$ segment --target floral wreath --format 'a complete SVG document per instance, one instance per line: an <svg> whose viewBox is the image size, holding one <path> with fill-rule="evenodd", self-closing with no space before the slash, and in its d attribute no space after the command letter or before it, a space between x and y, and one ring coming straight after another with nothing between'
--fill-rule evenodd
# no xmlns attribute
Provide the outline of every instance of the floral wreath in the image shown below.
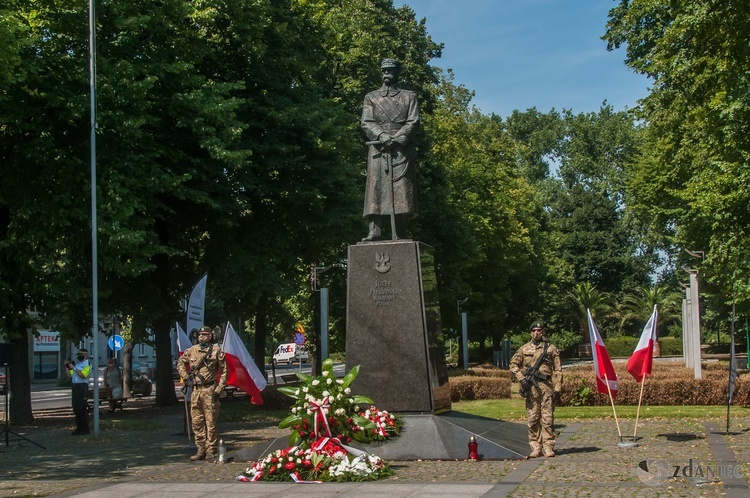
<svg viewBox="0 0 750 498"><path fill-rule="evenodd" d="M334 377L332 360L327 359L323 362L321 376L315 377L300 373L296 374L303 384L299 386L280 387L279 391L296 400L291 409L291 414L279 423L279 428L293 428L289 440L290 448L274 451L248 469L237 480L256 481L260 479L303 482L375 480L392 474L390 466L378 457L345 445L353 440L362 443L387 440L400 434L403 423L401 418L384 410L379 410L368 397L353 395L349 386L359 373L359 366L354 366L341 380Z"/></svg>

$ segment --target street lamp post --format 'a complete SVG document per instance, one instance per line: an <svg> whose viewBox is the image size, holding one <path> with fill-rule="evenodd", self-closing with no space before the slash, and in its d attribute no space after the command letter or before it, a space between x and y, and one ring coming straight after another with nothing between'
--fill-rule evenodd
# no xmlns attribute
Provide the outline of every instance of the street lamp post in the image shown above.
<svg viewBox="0 0 750 498"><path fill-rule="evenodd" d="M316 365L316 370L320 368L319 365L329 356L329 293L327 287L320 287L319 275L331 269L333 265L325 266L317 266L312 262L311 269L312 288L314 296L315 315L320 321L314 325L319 326L319 351L316 352L316 358L320 358Z"/></svg>
<svg viewBox="0 0 750 498"><path fill-rule="evenodd" d="M468 297L462 300L457 300L457 313L461 316L462 332L463 363L463 368L464 370L468 369L468 347L467 324L467 312L461 312L461 305L465 304L468 299Z"/></svg>

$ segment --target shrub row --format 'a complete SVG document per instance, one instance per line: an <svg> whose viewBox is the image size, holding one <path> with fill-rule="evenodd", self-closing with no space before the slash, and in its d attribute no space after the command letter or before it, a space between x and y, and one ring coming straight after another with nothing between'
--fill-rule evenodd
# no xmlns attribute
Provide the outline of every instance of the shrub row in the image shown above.
<svg viewBox="0 0 750 498"><path fill-rule="evenodd" d="M653 366L651 376L647 378L643 391L642 405L722 405L726 403L728 390L728 362L703 363L701 380L694 379L694 372L678 361L673 364L660 362ZM510 398L512 392L517 392L519 385L511 382L512 377L509 371L485 365L461 371L462 375L450 376L452 401ZM561 405L576 406L597 406L610 404L608 395L597 393L593 367L590 363L564 369L563 390L561 394ZM614 365L618 378L618 393L615 399L615 405L637 405L641 386L626 370L626 361L615 361ZM738 377L733 395L733 405L750 405L750 374L743 374Z"/></svg>
<svg viewBox="0 0 750 498"><path fill-rule="evenodd" d="M675 364L660 363L654 364L651 376L647 378L643 391L642 405L725 405L727 401L729 375L727 362L704 363L703 378L699 380L694 379L694 371L675 361ZM564 377L561 405L586 406L610 405L609 396L597 393L593 366L589 364L564 369ZM615 401L615 405L637 405L642 386L625 370L626 362L614 362L615 370L618 376L618 391ZM750 375L744 374L738 377L733 395L733 405L750 405Z"/></svg>
<svg viewBox="0 0 750 498"><path fill-rule="evenodd" d="M621 336L619 337L607 338L604 340L609 354L611 358L622 357L626 358L632 355L639 340L638 337ZM682 338L665 336L658 339L662 356L671 356L682 355Z"/></svg>
<svg viewBox="0 0 750 498"><path fill-rule="evenodd" d="M509 378L493 377L486 376L482 377L474 375L465 375L467 376L450 377L451 397L451 401L454 402L468 400L511 398L511 382Z"/></svg>
<svg viewBox="0 0 750 498"><path fill-rule="evenodd" d="M483 377L494 377L505 378L512 380L513 378L509 370L502 370L490 364L485 364L467 369L453 369L449 370L449 376L452 377L470 376Z"/></svg>

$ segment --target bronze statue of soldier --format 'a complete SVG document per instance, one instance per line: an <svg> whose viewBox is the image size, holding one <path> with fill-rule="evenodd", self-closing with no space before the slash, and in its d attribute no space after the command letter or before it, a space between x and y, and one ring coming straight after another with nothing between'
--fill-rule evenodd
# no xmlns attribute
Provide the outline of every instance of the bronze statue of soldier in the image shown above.
<svg viewBox="0 0 750 498"><path fill-rule="evenodd" d="M418 100L416 94L399 86L400 66L398 61L388 58L381 62L383 86L365 95L361 123L367 138L368 151L367 162L367 176L364 203L364 216L369 222L369 231L363 242L382 240L383 225L390 219L392 241L405 238L409 218L415 216L417 212L416 179L417 152L414 143L419 126Z"/></svg>

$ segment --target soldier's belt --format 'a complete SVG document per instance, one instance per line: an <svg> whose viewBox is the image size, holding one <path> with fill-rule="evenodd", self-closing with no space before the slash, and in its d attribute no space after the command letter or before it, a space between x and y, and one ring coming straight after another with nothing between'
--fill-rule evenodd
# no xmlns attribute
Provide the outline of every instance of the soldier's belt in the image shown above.
<svg viewBox="0 0 750 498"><path fill-rule="evenodd" d="M198 388L206 388L214 386L217 383L215 382L209 382L207 383L199 384L195 384L195 387Z"/></svg>

